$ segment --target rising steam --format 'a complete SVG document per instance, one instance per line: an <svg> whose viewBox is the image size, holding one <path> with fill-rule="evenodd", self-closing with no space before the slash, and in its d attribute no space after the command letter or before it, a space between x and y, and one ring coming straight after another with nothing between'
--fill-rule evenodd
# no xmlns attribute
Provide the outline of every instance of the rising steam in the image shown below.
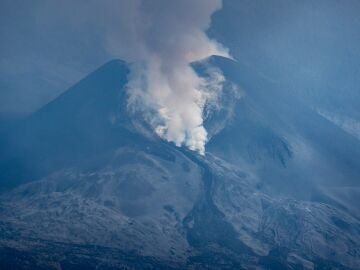
<svg viewBox="0 0 360 270"><path fill-rule="evenodd" d="M39 32L44 34L39 40L55 40L67 45L71 40L73 46L66 46L71 53L67 60L84 55L89 59L89 70L92 62L96 67L103 62L103 53L107 55L106 59L120 58L133 63L128 88L128 110L140 112L156 133L165 140L172 142L179 146L184 145L203 154L208 135L203 125L204 117L204 107L215 100L221 86L223 77L217 71L211 76L204 78L199 77L190 66L190 63L200 60L212 55L228 56L228 52L220 44L208 38L205 32L210 25L211 15L217 10L221 8L222 0L109 0L105 1L88 0L41 1L31 6L36 17L35 23ZM91 46L91 56L87 51L87 46ZM57 44L48 48L62 47Z"/></svg>
<svg viewBox="0 0 360 270"><path fill-rule="evenodd" d="M211 14L222 6L220 0L190 0L174 1L159 0L155 1L140 1L134 16L133 25L133 39L136 44L127 44L138 48L133 57L134 64L132 70L131 79L128 85L128 105L131 110L141 111L146 120L160 137L179 146L183 145L204 155L207 133L203 125L203 111L206 104L216 96L223 80L215 80L216 86L210 85L214 80L199 77L189 64L213 55L229 56L227 50L217 43L206 36L205 31L209 26ZM210 91L215 88L218 91ZM213 74L219 78L218 74Z"/></svg>

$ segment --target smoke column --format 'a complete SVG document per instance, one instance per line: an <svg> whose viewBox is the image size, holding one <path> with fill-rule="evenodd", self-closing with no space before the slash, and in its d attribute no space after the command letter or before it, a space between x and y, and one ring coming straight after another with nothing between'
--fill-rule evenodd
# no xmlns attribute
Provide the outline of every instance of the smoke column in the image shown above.
<svg viewBox="0 0 360 270"><path fill-rule="evenodd" d="M190 68L190 63L214 55L228 56L227 50L206 35L206 31L210 24L211 15L222 6L221 0L108 0L104 1L92 0L64 0L62 1L37 1L27 6L31 15L27 21L32 24L33 32L29 35L37 37L39 41L31 48L45 46L46 50L38 55L47 55L42 57L44 70L57 70L62 73L64 69L60 64L53 65L49 58L58 63L56 56L62 48L67 48L66 57L61 57L64 66L72 66L74 70L87 65L89 70L112 58L120 58L132 64L130 80L128 86L128 111L142 112L143 117L160 137L179 146L183 145L203 154L208 135L203 125L204 107L215 100L221 89L221 74L216 70L212 77L201 78ZM75 64L82 58L87 60L81 62L81 65ZM27 53L26 57L33 54Z"/></svg>
<svg viewBox="0 0 360 270"><path fill-rule="evenodd" d="M210 91L210 89L219 89L219 87L209 87L209 79L200 78L189 65L193 62L201 60L212 55L228 56L228 52L219 44L207 37L205 31L209 26L212 13L221 8L221 0L186 0L178 1L157 0L153 1L139 1L133 10L130 27L131 37L127 39L134 43L126 45L131 46L123 56L134 63L128 87L128 106L130 110L141 111L146 120L160 137L179 146L183 145L204 155L207 133L203 125L203 110L209 100L213 100L219 91ZM216 81L220 85L222 81Z"/></svg>
<svg viewBox="0 0 360 270"><path fill-rule="evenodd" d="M203 155L207 138L207 133L203 125L204 106L210 101L214 101L219 91L211 91L211 89L221 89L221 82L217 78L224 78L218 74L205 78L198 77L189 64L212 55L228 56L228 51L215 41L208 38L206 32L210 24L212 14L221 8L222 0L108 0L104 1L90 0L79 0L75 1L65 0L63 1L40 1L34 8L39 28L47 36L52 34L61 25L66 31L57 33L57 41L61 41L63 36L67 37L68 33L76 33L68 40L75 40L73 48L75 55L83 54L87 44L100 47L112 58L120 58L132 64L130 80L127 88L128 92L128 107L129 111L141 112L144 118L161 138L174 143L178 146L183 145ZM82 38L92 42L83 42L77 38ZM83 35L84 28L89 36ZM77 43L84 44L78 48ZM217 86L212 84L217 81Z"/></svg>

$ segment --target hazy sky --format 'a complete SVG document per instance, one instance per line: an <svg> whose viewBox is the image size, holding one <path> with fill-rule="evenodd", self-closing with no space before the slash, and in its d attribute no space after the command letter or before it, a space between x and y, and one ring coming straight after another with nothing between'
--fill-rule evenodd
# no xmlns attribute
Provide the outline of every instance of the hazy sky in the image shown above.
<svg viewBox="0 0 360 270"><path fill-rule="evenodd" d="M109 60L118 57L117 48L127 45L131 37L122 35L132 9L131 3L137 1L96 1L92 0L64 1L56 1L34 0L30 1L10 0L1 0L0 8L0 113L32 111L53 98L94 69ZM224 0L223 9L213 16L213 26L209 31L210 35L230 49L232 54L240 60L248 62L274 78L283 80L302 87L306 86L322 88L326 84L338 91L342 88L349 88L354 92L360 77L360 1L288 1L282 0L272 1Z"/></svg>

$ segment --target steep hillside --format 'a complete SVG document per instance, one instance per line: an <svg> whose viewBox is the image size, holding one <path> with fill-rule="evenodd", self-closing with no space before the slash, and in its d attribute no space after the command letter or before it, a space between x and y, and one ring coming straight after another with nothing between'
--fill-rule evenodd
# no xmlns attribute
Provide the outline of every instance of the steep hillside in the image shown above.
<svg viewBox="0 0 360 270"><path fill-rule="evenodd" d="M12 132L1 158L1 186L5 188L0 196L0 268L11 269L241 269L356 269L360 262L360 226L357 195L359 170L360 142L311 108L298 101L295 97L285 95L283 86L270 81L243 64L217 57L193 65L199 73L205 76L203 68L208 65L221 69L227 80L218 110L208 114L205 124L210 135L205 157L163 141L156 137L139 116L126 111L126 87L128 68L124 62L116 60L104 65L56 99L20 123ZM350 186L354 200L347 200Z"/></svg>

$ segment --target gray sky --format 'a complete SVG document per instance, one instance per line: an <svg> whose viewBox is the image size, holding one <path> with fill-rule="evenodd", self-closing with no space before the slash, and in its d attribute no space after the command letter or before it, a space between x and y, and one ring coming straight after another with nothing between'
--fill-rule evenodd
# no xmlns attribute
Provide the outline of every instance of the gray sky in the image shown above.
<svg viewBox="0 0 360 270"><path fill-rule="evenodd" d="M12 0L5 0L0 2L0 54L0 112L27 112L32 111L53 98L94 69L105 62L113 58L105 46L105 32L106 24L111 25L110 21L106 21L106 16L101 17L100 11L95 7L99 6L89 1L50 1L34 0L30 1Z"/></svg>
<svg viewBox="0 0 360 270"><path fill-rule="evenodd" d="M118 1L114 0L100 1L91 0L61 1L34 0L30 1L10 0L1 0L0 8L0 113L18 113L32 111L55 97L85 75L107 61L120 56L118 48L126 49L127 44L134 44L134 37L123 33L129 33L129 22L136 1ZM268 75L287 83L294 88L314 88L318 89L333 88L333 92L344 92L349 96L359 91L360 79L360 2L355 0L299 1L276 0L270 1L224 0L223 9L213 16L213 26L209 31L210 35L227 47L236 58L247 62ZM160 6L152 6L161 12L161 1L157 1ZM192 13L195 19L197 13L201 12L200 8Z"/></svg>

